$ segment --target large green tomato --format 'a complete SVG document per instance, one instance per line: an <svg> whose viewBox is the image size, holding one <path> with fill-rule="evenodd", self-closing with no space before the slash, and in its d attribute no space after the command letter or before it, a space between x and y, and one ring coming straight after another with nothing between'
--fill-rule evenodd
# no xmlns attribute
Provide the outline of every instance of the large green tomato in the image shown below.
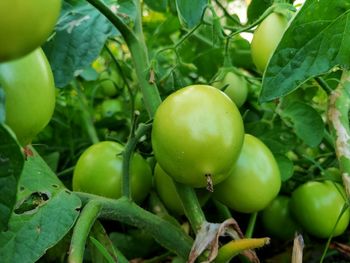
<svg viewBox="0 0 350 263"><path fill-rule="evenodd" d="M176 190L176 188L170 176L166 174L160 166L156 164L154 172L154 181L155 187L160 198L168 210L178 215L184 214L184 209L183 209L181 200ZM205 189L196 189L196 193L199 201L202 206L206 203L210 196L210 192Z"/></svg>
<svg viewBox="0 0 350 263"><path fill-rule="evenodd" d="M346 202L346 195L344 189L340 184L329 181L320 182L314 181L310 181L300 186L293 192L290 204L290 208L294 217L297 220L304 230L310 234L320 238L327 238L330 236L340 214L342 209ZM350 215L349 209L347 209L340 219L333 233L333 236L341 235L346 229L349 223Z"/></svg>
<svg viewBox="0 0 350 263"><path fill-rule="evenodd" d="M244 141L241 153L236 163L231 170L228 178L214 188L214 196L224 204L234 210L245 213L249 213L259 211L263 209L278 195L281 185L281 179L278 165L273 155L267 146L257 138L251 135L245 134Z"/></svg>
<svg viewBox="0 0 350 263"><path fill-rule="evenodd" d="M20 143L23 145L29 144L34 137L47 125L51 118L55 107L55 87L51 68L43 52L40 48L19 59L4 63L0 63L0 85L4 88L6 99L5 103L6 115L6 122L15 133Z"/></svg>
<svg viewBox="0 0 350 263"><path fill-rule="evenodd" d="M238 107L242 106L246 100L248 95L248 86L247 82L243 77L238 75L233 72L227 72L223 79L217 82L213 83L215 87L221 89L226 86L226 87L224 91Z"/></svg>
<svg viewBox="0 0 350 263"><path fill-rule="evenodd" d="M235 104L221 91L213 87L205 85L193 85L181 89L168 96L157 109L154 119L152 133L152 144L155 156L162 169L175 180L181 183L189 185L193 187L205 187L207 184L207 179L211 178L213 184L218 183L226 178L229 171L239 155L243 141L244 131L242 118Z"/></svg>
<svg viewBox="0 0 350 263"><path fill-rule="evenodd" d="M122 196L122 153L124 148L120 143L109 141L105 141L93 145L86 149L79 159L74 170L73 177L73 191L79 191L86 192L107 197L116 199ZM152 184L152 172L147 162L139 154L135 153L132 158L130 175L131 179L131 190L132 198L135 202L140 203L142 202L149 192Z"/></svg>
<svg viewBox="0 0 350 263"><path fill-rule="evenodd" d="M257 68L260 72L264 72L269 60L276 48L282 37L284 32L287 27L288 23L288 19L284 16L280 14L276 13L272 13L264 19L255 31L251 44L251 52L253 61Z"/></svg>
<svg viewBox="0 0 350 263"><path fill-rule="evenodd" d="M294 221L292 217L289 209L290 197L279 195L261 212L261 218L264 228L267 230L268 234L281 240L286 240L290 239L294 237L295 233L298 229L296 222Z"/></svg>
<svg viewBox="0 0 350 263"><path fill-rule="evenodd" d="M27 54L42 45L49 36L53 30L59 15L61 6L61 0L0 0L0 62L15 59Z"/></svg>

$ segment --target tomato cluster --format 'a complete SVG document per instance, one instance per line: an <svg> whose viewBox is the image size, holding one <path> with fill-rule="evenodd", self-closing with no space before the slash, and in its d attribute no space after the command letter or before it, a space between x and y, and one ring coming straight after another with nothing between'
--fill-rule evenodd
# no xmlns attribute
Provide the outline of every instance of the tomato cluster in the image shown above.
<svg viewBox="0 0 350 263"><path fill-rule="evenodd" d="M50 1L40 0L30 1L17 0L13 1L1 1L0 6L0 86L4 89L6 98L5 106L6 110L5 121L15 133L19 142L23 145L29 144L36 135L47 125L51 118L54 110L55 102L55 88L54 81L50 66L44 53L40 47L49 36L53 30L58 18L61 7L61 0L54 0Z"/></svg>

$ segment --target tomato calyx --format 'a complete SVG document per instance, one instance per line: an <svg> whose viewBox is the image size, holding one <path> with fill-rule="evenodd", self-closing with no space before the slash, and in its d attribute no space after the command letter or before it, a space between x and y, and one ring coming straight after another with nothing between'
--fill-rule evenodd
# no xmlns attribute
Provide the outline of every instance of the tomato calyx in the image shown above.
<svg viewBox="0 0 350 263"><path fill-rule="evenodd" d="M212 178L210 173L209 173L205 174L205 175L207 183L206 189L210 192L214 192L213 183Z"/></svg>

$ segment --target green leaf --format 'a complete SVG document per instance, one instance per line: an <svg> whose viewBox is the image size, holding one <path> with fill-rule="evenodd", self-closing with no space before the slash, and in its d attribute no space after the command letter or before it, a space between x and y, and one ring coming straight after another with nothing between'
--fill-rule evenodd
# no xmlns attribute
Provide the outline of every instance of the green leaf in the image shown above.
<svg viewBox="0 0 350 263"><path fill-rule="evenodd" d="M184 23L187 27L191 28L195 26L200 23L203 13L207 4L208 4L208 0L194 0L190 1L186 0L176 0L176 6L180 21L184 22Z"/></svg>
<svg viewBox="0 0 350 263"><path fill-rule="evenodd" d="M281 175L281 178L282 182L286 181L293 176L294 171L294 167L293 163L290 159L283 155L275 154L274 156L278 164Z"/></svg>
<svg viewBox="0 0 350 263"><path fill-rule="evenodd" d="M18 184L18 189L17 202L14 211L11 216L8 230L0 234L0 257L2 262L16 262L23 263L36 261L51 247L60 241L72 227L79 214L79 210L81 206L81 202L79 198L66 189L32 147L31 149L32 153L25 162L22 174Z"/></svg>
<svg viewBox="0 0 350 263"><path fill-rule="evenodd" d="M21 148L7 127L1 124L0 125L0 194L0 232L7 228L9 219L16 201L17 183L21 173L23 167L24 161L24 157L22 153Z"/></svg>
<svg viewBox="0 0 350 263"><path fill-rule="evenodd" d="M288 118L292 123L295 132L298 137L311 147L315 147L322 141L324 133L324 124L322 119L318 112L310 106L304 103L297 101L291 103L283 110L282 115L283 118Z"/></svg>
<svg viewBox="0 0 350 263"><path fill-rule="evenodd" d="M168 0L158 0L156 1L152 0L145 0L144 2L152 9L155 11L162 12L166 12L168 3Z"/></svg>
<svg viewBox="0 0 350 263"><path fill-rule="evenodd" d="M270 61L263 78L263 83L260 101L268 101L289 93L311 78L328 72L333 68L337 66L348 68L350 65L350 50L348 46L350 42L350 23L348 23L350 16L350 1L338 0L331 1L325 0L308 0L297 14L290 24Z"/></svg>
<svg viewBox="0 0 350 263"><path fill-rule="evenodd" d="M45 53L49 61L54 75L56 87L64 87L76 76L83 72L99 55L104 45L107 38L112 35L117 35L118 33L113 27L111 23L93 7L89 5L84 5L72 6L64 3L62 14L56 27L56 31L54 35L44 46Z"/></svg>

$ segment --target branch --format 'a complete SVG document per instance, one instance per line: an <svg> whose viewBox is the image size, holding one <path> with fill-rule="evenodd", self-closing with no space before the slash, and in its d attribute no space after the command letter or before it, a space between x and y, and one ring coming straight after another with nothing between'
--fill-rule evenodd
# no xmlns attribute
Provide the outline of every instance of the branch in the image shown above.
<svg viewBox="0 0 350 263"><path fill-rule="evenodd" d="M343 176L343 182L346 189L347 195L350 196L350 133L349 120L348 115L350 107L350 72L345 70L344 70L339 84L335 90L331 94L329 98L328 117L330 127L333 135L335 139L335 150Z"/></svg>

